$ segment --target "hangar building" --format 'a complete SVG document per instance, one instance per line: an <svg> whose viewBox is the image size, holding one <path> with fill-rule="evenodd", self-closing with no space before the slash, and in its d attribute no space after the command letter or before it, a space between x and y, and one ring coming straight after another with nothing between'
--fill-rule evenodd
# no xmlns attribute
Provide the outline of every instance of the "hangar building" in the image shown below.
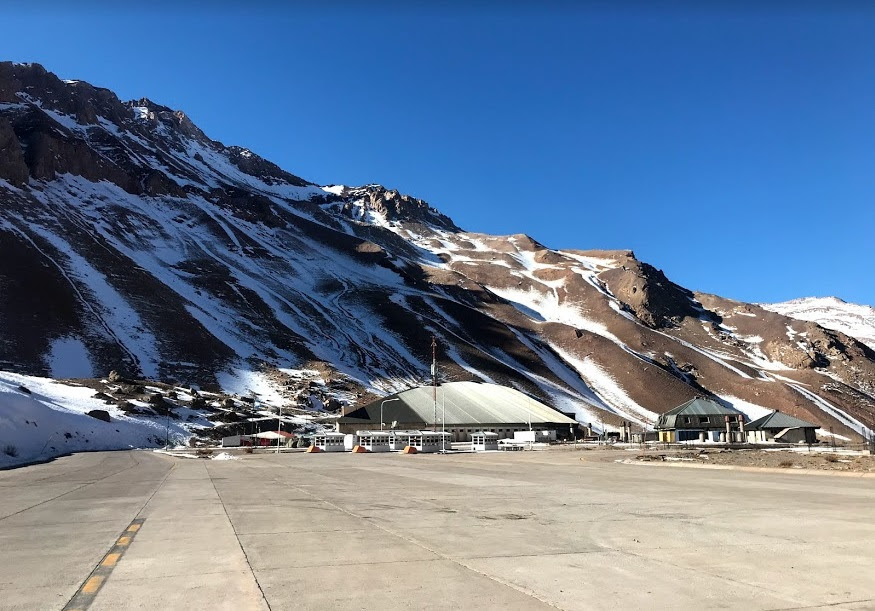
<svg viewBox="0 0 875 611"><path fill-rule="evenodd" d="M513 438L515 430L555 430L560 437L568 437L578 427L575 420L513 388L487 383L464 381L441 384L437 390L437 416L435 420L433 386L418 387L397 393L344 413L337 421L337 431L344 433L354 433L360 430L380 430L382 409L383 429L440 429L444 417L444 430L452 435L452 441L470 441L473 432L494 432L501 438Z"/></svg>

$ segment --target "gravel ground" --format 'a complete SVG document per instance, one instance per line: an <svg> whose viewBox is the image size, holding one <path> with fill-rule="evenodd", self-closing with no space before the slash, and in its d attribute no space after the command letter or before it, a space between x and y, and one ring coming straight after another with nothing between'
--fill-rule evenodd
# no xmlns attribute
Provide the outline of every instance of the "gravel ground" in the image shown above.
<svg viewBox="0 0 875 611"><path fill-rule="evenodd" d="M705 449L701 450L638 454L635 459L642 461L679 461L706 464L729 465L756 467L862 472L875 472L875 456L840 452L833 453L823 452L800 452L788 450L765 451L761 450L739 450Z"/></svg>

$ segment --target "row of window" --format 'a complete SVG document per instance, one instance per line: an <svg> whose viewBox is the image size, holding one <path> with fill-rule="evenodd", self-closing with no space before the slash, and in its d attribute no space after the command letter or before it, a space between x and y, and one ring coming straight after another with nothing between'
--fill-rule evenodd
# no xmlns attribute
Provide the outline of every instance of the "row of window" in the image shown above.
<svg viewBox="0 0 875 611"><path fill-rule="evenodd" d="M701 424L709 424L709 416L700 416L696 417L688 416L684 416L684 424L694 424L694 418L698 418L696 423Z"/></svg>

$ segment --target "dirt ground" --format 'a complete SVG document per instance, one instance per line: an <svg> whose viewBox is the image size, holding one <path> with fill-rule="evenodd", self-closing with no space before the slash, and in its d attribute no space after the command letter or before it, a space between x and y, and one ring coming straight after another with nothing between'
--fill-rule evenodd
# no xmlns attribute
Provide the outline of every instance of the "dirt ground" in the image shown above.
<svg viewBox="0 0 875 611"><path fill-rule="evenodd" d="M875 456L856 453L846 453L839 451L834 453L821 451L803 452L787 450L747 450L703 449L701 450L653 452L640 453L635 456L636 460L643 461L690 462L704 464L729 465L755 467L861 472L875 472Z"/></svg>

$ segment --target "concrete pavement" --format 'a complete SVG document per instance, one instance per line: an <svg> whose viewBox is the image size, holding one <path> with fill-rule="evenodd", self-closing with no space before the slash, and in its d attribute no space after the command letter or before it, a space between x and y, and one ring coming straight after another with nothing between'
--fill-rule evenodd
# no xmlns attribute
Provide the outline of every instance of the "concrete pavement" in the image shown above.
<svg viewBox="0 0 875 611"><path fill-rule="evenodd" d="M643 467L596 460L598 452L552 451L478 455L320 454L243 455L234 461L185 460L144 452L82 454L0 474L0 546L13 560L0 564L0 609L62 609L132 521L142 519L142 527L92 599L90 609L316 609L445 609L477 605L483 608L535 609L704 608L771 609L812 608L875 609L875 481L825 476Z"/></svg>

